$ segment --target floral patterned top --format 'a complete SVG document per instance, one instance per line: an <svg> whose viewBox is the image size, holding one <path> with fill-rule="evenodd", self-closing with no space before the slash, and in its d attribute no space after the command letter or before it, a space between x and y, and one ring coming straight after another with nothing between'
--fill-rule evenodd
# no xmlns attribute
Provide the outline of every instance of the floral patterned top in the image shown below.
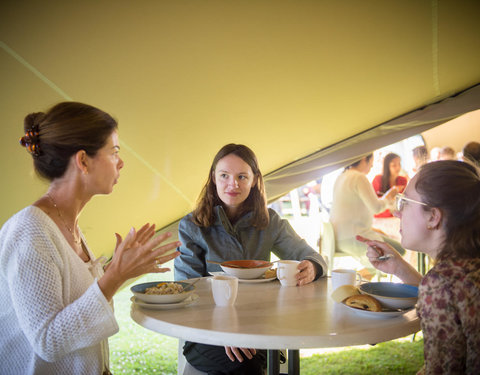
<svg viewBox="0 0 480 375"><path fill-rule="evenodd" d="M422 280L419 289L419 296L417 310L420 317L424 340L425 374L480 374L480 258L464 260L449 260L439 261L427 274Z"/></svg>

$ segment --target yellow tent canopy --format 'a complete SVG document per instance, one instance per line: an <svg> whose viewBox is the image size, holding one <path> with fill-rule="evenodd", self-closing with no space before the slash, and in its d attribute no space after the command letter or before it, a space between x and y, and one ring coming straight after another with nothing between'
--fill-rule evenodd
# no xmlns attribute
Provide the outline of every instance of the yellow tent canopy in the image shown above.
<svg viewBox="0 0 480 375"><path fill-rule="evenodd" d="M274 181L285 166L323 152L330 151L338 163L354 157L379 143L366 143L354 152L334 147L367 133L373 135L382 123L395 134L388 124L403 115L475 88L480 81L480 3L476 1L262 1L91 1L73 2L56 0L34 1L5 0L0 4L0 96L2 196L0 223L44 193L46 186L33 174L29 155L16 142L23 132L23 119L26 113L43 110L60 101L75 100L94 105L110 113L119 120L122 156L126 164L113 194L108 197L96 197L85 209L80 220L82 229L97 254L111 254L115 242L114 231L125 234L132 225L137 227L148 221L162 228L174 222L191 210L204 183L212 158L221 146L231 142L247 144L256 152L273 198L305 177L278 188ZM450 112L445 121L473 108L460 108Z"/></svg>

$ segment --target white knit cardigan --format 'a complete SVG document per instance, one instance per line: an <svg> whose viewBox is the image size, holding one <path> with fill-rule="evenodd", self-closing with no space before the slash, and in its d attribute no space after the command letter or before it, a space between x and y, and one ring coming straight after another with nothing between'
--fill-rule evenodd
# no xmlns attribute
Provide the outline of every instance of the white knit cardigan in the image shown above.
<svg viewBox="0 0 480 375"><path fill-rule="evenodd" d="M29 206L11 217L0 230L0 374L101 374L108 364L108 337L118 332L118 325L114 316L113 309L99 288L96 277L100 277L103 271L99 267L83 262L73 250L55 223L40 209L34 206ZM92 260L94 255L89 251Z"/></svg>

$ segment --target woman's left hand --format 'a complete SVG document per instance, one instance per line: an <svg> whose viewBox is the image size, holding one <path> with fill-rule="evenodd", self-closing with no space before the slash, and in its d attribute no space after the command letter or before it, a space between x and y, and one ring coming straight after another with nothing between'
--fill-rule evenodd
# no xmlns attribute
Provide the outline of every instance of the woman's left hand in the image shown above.
<svg viewBox="0 0 480 375"><path fill-rule="evenodd" d="M314 265L311 261L307 260L302 260L298 266L299 271L296 276L297 280L297 285L299 286L307 284L311 282L315 279L316 273L316 269Z"/></svg>
<svg viewBox="0 0 480 375"><path fill-rule="evenodd" d="M242 348L227 346L225 346L225 351L228 358L233 362L237 359L240 363L244 361L242 354L248 359L252 359L255 355L256 353L256 349L250 348Z"/></svg>

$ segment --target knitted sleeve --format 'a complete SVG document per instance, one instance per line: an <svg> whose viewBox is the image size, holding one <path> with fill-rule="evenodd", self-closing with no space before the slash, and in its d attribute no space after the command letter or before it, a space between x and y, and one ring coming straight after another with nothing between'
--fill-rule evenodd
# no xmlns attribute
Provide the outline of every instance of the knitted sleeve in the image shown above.
<svg viewBox="0 0 480 375"><path fill-rule="evenodd" d="M74 351L94 345L117 332L118 328L112 309L99 288L96 280L80 278L67 266L68 258L66 251L74 251L70 248L66 249L57 229L45 222L41 222L36 217L18 216L19 222L12 222L2 237L0 253L1 275L6 279L20 328L37 354L46 361L53 362ZM84 276L80 271L80 277Z"/></svg>

